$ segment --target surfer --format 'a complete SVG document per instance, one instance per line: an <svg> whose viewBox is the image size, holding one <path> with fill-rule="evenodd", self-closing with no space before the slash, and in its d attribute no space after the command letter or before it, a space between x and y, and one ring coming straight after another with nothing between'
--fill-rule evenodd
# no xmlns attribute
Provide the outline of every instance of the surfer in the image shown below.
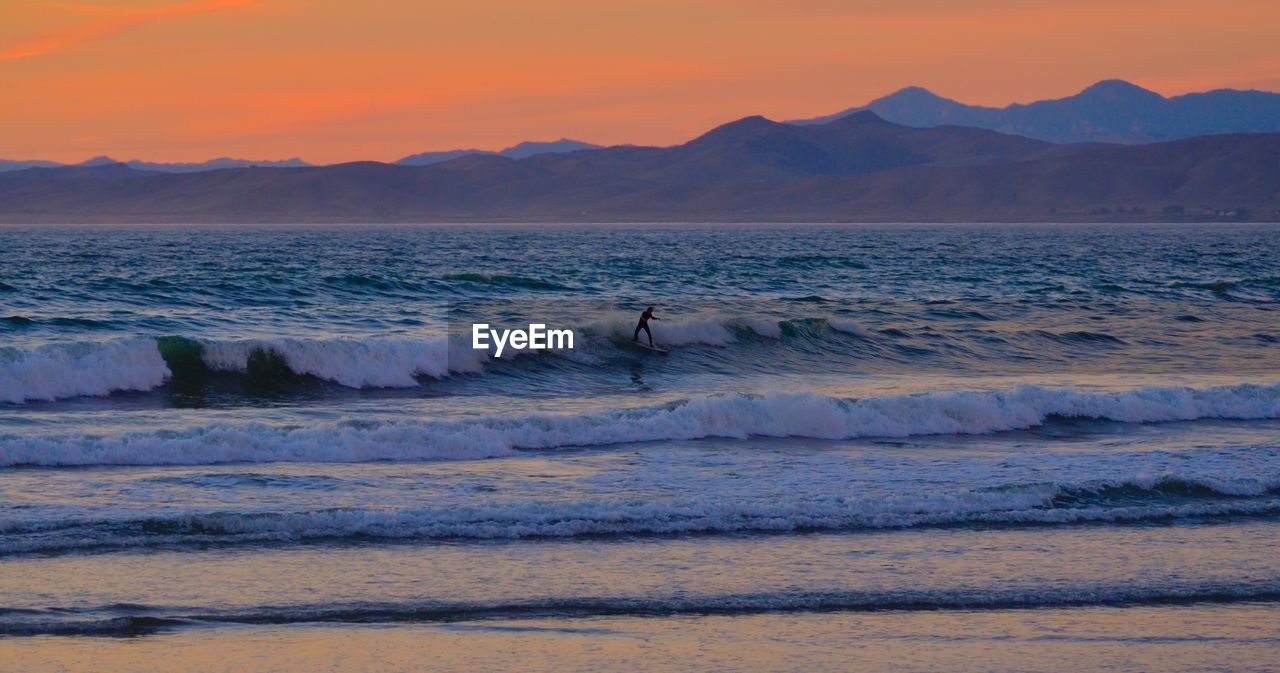
<svg viewBox="0 0 1280 673"><path fill-rule="evenodd" d="M654 315L654 307L650 306L641 314L633 336L633 341L639 343L639 335L642 329L647 334L650 348L655 348L651 331L648 325L648 320L661 320Z"/></svg>

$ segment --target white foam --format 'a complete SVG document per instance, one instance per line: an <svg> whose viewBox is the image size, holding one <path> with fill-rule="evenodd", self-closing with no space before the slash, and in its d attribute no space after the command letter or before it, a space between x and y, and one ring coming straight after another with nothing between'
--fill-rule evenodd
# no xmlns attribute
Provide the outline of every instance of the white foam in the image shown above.
<svg viewBox="0 0 1280 673"><path fill-rule="evenodd" d="M348 387L417 387L417 376L445 377L451 373L480 372L490 356L456 340L452 348L444 335L419 339L397 339L385 338L310 340L285 339L201 342L205 364L215 370L245 372L251 353L260 349L279 354L292 372L316 377ZM54 400L85 396L104 396L119 391L147 391L159 387L172 375L153 339L137 339L50 345L27 351L0 349L0 402L19 403L35 400Z"/></svg>
<svg viewBox="0 0 1280 673"><path fill-rule="evenodd" d="M420 340L403 340L379 338L361 339L306 340L284 339L204 343L204 361L213 369L245 372L250 354L256 350L267 350L280 355L290 370L298 374L309 375L352 388L379 387L415 387L419 384L415 377L424 375L442 379L452 371L474 372L481 370L487 355L458 343L451 350L449 340L443 336Z"/></svg>
<svg viewBox="0 0 1280 673"><path fill-rule="evenodd" d="M722 320L713 318L680 321L674 320L665 320L649 323L656 343L665 346L679 346L697 344L717 346L726 346L736 340Z"/></svg>
<svg viewBox="0 0 1280 673"><path fill-rule="evenodd" d="M950 434L979 434L1034 427L1053 415L1140 423L1206 419L1280 419L1280 384L1266 386L1243 385L1198 389L1179 387L1151 387L1107 393L1024 386L1009 391L939 393L845 401L806 392L774 392L759 396L738 394L715 395L662 406L572 415L548 415L439 422L346 423L299 428L252 425L214 426L177 432L96 436L0 437L0 465L203 464L234 462L358 462L376 460L433 460L485 458L508 455L515 449L543 449L663 440L691 440L710 437L743 438L758 436L834 439Z"/></svg>
<svg viewBox="0 0 1280 673"><path fill-rule="evenodd" d="M27 351L0 351L0 402L17 403L33 400L53 400L79 396L102 396L117 391L146 391L161 385L170 373L153 340L131 339L101 343L54 344Z"/></svg>
<svg viewBox="0 0 1280 673"><path fill-rule="evenodd" d="M463 430L420 423L370 424L347 422L309 427L272 426L259 424L207 426L188 430L97 436L62 436L0 439L0 465L180 465L240 462L363 462L389 460L442 460L477 459L508 455L512 450L480 428Z"/></svg>

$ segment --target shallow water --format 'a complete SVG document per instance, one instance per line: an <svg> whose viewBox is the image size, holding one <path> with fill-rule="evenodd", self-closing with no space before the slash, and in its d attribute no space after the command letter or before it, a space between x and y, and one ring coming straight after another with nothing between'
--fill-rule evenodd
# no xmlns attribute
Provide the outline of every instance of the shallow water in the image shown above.
<svg viewBox="0 0 1280 673"><path fill-rule="evenodd" d="M233 670L259 655L280 670L310 670L334 635L368 647L338 667L416 670L423 650L446 669L597 669L621 661L665 671L692 665L760 670L901 667L905 670L1039 669L1025 657L1041 650L1082 662L1082 670L1263 670L1276 653L1275 634L1240 624L1271 620L1280 591L1280 249L1275 226L885 226L636 227L0 228L0 468L0 648L14 648L29 670L87 670L86 652L127 663L183 652L184 670ZM514 326L533 320L576 330L576 348L492 356L462 343L472 321ZM635 314L655 303L654 339L672 352L665 357L629 347ZM639 642L659 654L636 663ZM139 636L128 644L95 636Z"/></svg>

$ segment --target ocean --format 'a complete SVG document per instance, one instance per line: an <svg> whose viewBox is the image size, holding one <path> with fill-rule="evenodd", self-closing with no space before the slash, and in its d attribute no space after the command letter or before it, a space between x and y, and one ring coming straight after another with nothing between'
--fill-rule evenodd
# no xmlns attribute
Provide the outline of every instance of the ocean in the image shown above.
<svg viewBox="0 0 1280 673"><path fill-rule="evenodd" d="M0 663L3 671L475 670L1044 670L1274 671L1280 652L1280 230L1275 225L634 225L603 226L194 226L0 227ZM509 350L500 357L471 347L473 324L573 329L574 348ZM654 305L653 337L667 356L631 345L637 316Z"/></svg>

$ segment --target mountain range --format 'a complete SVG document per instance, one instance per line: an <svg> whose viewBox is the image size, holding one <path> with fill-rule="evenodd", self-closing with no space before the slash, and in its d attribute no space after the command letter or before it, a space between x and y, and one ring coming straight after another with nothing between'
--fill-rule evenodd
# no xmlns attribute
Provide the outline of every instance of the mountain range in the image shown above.
<svg viewBox="0 0 1280 673"><path fill-rule="evenodd" d="M70 165L49 161L35 160L25 161L0 159L0 172L23 170L30 168L79 167L89 168L99 166L121 164L139 170L178 173L197 172L229 168L262 167L304 167L313 165L298 158L274 161L270 160L260 161L228 158L224 157L197 163L171 163L149 162L139 160L119 161L106 156L98 156L77 164Z"/></svg>
<svg viewBox="0 0 1280 673"><path fill-rule="evenodd" d="M861 111L871 111L891 122L917 127L952 125L987 129L1057 143L1100 142L1135 144L1225 133L1257 133L1280 132L1280 93L1223 89L1168 98L1121 80L1104 80L1070 97L996 108L969 105L946 99L920 87L909 87L861 106L826 116L789 122L798 125L822 124ZM426 166L469 156L495 156L518 159L539 155L600 148L593 144L567 138L549 142L527 141L502 150L459 149L412 154L394 162L399 165ZM85 167L122 162L136 169L179 173L245 167L299 167L312 165L297 158L280 161L260 161L220 158L198 163L164 163L135 160L119 162L108 157L97 157L76 165ZM0 172L65 165L45 160L17 161L0 159Z"/></svg>
<svg viewBox="0 0 1280 673"><path fill-rule="evenodd" d="M297 157L285 160L265 161L238 159L224 157L197 163L172 163L150 162L138 160L120 161L104 156L98 156L77 164L62 164L57 162L40 160L10 160L0 159L0 172L23 170L28 168L79 167L91 167L121 163L135 169L174 173L196 172L231 168L264 167L288 168L313 166ZM395 162L400 165L421 166L444 162L464 156L479 155L489 155L520 159L544 153L557 153L596 148L601 146L570 139L562 139L548 142L526 141L499 151L468 149L428 152L408 156Z"/></svg>
<svg viewBox="0 0 1280 673"><path fill-rule="evenodd" d="M1151 144L1059 144L977 128L950 126L921 128L892 123L866 110L823 123L796 125L751 116L719 127L681 145L663 148L626 146L535 155L521 160L480 153L422 167L364 162L319 167L241 168L179 174L137 170L122 164L67 168L37 168L0 174L0 222L270 222L593 221L1050 221L1193 219L1276 220L1280 212L1280 133L1215 135Z"/></svg>
<svg viewBox="0 0 1280 673"><path fill-rule="evenodd" d="M420 166L430 165L459 158L464 156L481 155L499 156L514 159L522 159L545 153L561 153L587 149L597 149L601 146L570 139L561 139L549 142L527 141L499 151L492 151L472 149L426 152L405 157L395 162L399 165Z"/></svg>
<svg viewBox="0 0 1280 673"><path fill-rule="evenodd" d="M828 116L793 122L799 124L823 123L863 110L870 110L888 120L909 126L924 127L955 125L982 128L1058 143L1095 142L1135 143L1153 142L1224 133L1280 132L1280 94L1253 90L1245 91L1225 89L1177 96L1169 98L1121 80L1105 80L1066 98L996 108L968 105L941 97L923 88L909 87L865 105Z"/></svg>

